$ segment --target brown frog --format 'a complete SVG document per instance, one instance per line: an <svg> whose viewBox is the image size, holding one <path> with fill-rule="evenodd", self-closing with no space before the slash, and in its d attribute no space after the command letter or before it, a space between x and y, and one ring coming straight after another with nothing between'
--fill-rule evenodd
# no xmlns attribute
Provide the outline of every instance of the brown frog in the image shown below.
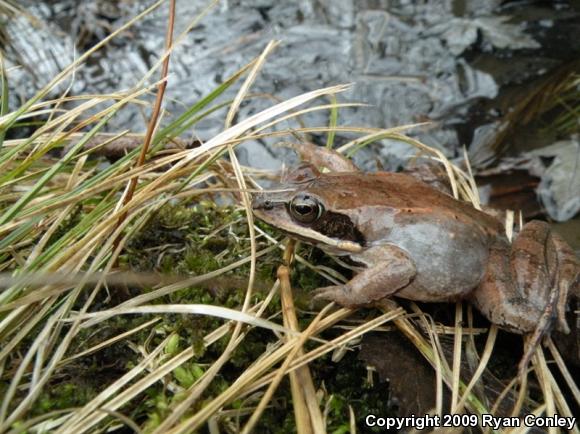
<svg viewBox="0 0 580 434"><path fill-rule="evenodd" d="M312 244L334 255L347 256L358 265L358 273L346 284L317 289L315 296L349 307L368 304L393 295L407 299L430 302L469 300L491 321L501 327L517 333L534 333L533 341L537 343L550 329L556 318L558 330L569 332L565 316L569 293L579 293L580 267L573 250L545 222L532 221L524 225L511 244L507 239L504 226L498 219L408 174L383 172L365 173L353 170L354 166L341 155L309 145L293 145L299 154L312 160L319 166L351 170L347 172L320 173L313 165L302 165L285 177L281 190L257 194L253 201L253 210L257 217L291 236Z"/></svg>

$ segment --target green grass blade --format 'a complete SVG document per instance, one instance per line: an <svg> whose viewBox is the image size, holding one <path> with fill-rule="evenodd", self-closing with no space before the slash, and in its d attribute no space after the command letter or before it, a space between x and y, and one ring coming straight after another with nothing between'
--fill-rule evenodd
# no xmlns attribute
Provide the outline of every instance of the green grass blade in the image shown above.
<svg viewBox="0 0 580 434"><path fill-rule="evenodd" d="M37 217L31 219L12 231L6 236L2 237L0 240L0 251L6 249L21 240L33 229L36 224L40 221L41 217L37 215ZM3 260L0 260L0 263L3 263Z"/></svg>
<svg viewBox="0 0 580 434"><path fill-rule="evenodd" d="M329 126L331 129L328 133L327 138L326 148L332 149L334 144L335 134L336 133L333 129L337 127L338 121L338 114L337 99L334 94L329 96L333 105L330 111L329 122Z"/></svg>
<svg viewBox="0 0 580 434"><path fill-rule="evenodd" d="M192 116L196 114L207 106L226 91L228 89L241 77L252 64L254 62L251 62L230 77L219 86L189 108L174 121L159 131L154 138L153 145L158 144L163 139L169 136L172 137L179 135L187 128L191 125L190 121Z"/></svg>
<svg viewBox="0 0 580 434"><path fill-rule="evenodd" d="M64 156L40 178L38 182L10 208L0 217L0 226L6 223L16 216L19 211L36 196L45 185L70 162L72 158L110 119L117 111L112 112L99 121L99 123L94 127L76 144L70 149L68 153Z"/></svg>
<svg viewBox="0 0 580 434"><path fill-rule="evenodd" d="M8 82L2 54L0 52L0 88L1 92L0 99L0 116L4 116L8 111L9 95ZM5 135L5 131L0 129L0 150L2 149L4 141Z"/></svg>

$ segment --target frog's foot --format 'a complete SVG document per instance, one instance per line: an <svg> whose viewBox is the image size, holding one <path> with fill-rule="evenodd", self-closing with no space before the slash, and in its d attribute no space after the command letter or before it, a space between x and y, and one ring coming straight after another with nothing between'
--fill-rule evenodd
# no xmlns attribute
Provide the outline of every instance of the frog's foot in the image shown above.
<svg viewBox="0 0 580 434"><path fill-rule="evenodd" d="M493 322L512 331L522 333L531 333L520 366L520 373L524 371L542 338L550 333L551 329L557 324L558 331L569 332L565 317L569 293L577 292L579 267L577 258L571 248L543 222L533 221L525 225L511 246L506 243L499 242L492 246L485 275L480 285L473 294L474 304Z"/></svg>
<svg viewBox="0 0 580 434"><path fill-rule="evenodd" d="M549 335L553 327L557 314L555 307L558 304L559 292L556 288L551 293L550 298L540 317L536 327L524 345L524 353L518 367L518 371L521 376L527 368L527 367L543 337ZM566 333L569 333L569 329L564 317L563 323L564 329L562 326L562 321L559 317L560 328Z"/></svg>
<svg viewBox="0 0 580 434"><path fill-rule="evenodd" d="M404 169L403 172L423 182L440 191L448 194L452 194L451 183L445 167L441 162L430 159L421 158L410 161Z"/></svg>
<svg viewBox="0 0 580 434"><path fill-rule="evenodd" d="M278 146L294 149L302 161L307 162L317 167L325 168L333 172L358 172L359 170L353 162L342 154L334 150L322 146L318 146L308 142L292 143L283 142L278 144Z"/></svg>
<svg viewBox="0 0 580 434"><path fill-rule="evenodd" d="M568 244L558 235L554 233L550 233L547 240L549 244L553 245L556 260L551 277L550 287L552 288L549 295L543 311L535 328L527 343L523 358L520 363L519 368L520 373L525 370L536 349L543 337L548 335L557 321L557 329L562 332L568 334L570 329L566 321L566 311L569 295L577 296L580 289L580 274L578 262L574 253ZM544 226L544 222L529 222L533 223ZM537 228L538 232L543 229Z"/></svg>
<svg viewBox="0 0 580 434"><path fill-rule="evenodd" d="M334 301L342 306L351 307L368 304L391 295L408 285L415 278L416 270L413 262L404 251L394 246L381 246L381 256L385 259L374 266L365 269L344 285L331 286L318 289L315 293L315 298Z"/></svg>

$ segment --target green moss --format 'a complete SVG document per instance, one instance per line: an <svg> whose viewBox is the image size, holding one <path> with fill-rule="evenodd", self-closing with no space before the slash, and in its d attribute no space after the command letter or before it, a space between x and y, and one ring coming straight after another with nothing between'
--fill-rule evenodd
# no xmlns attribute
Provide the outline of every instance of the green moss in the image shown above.
<svg viewBox="0 0 580 434"><path fill-rule="evenodd" d="M145 421L143 427L144 432L147 433L154 431L170 413L170 402L163 390L157 390L154 388L150 388L147 392L148 397L143 403L139 411L134 413L132 417L146 420Z"/></svg>
<svg viewBox="0 0 580 434"><path fill-rule="evenodd" d="M378 382L372 385L367 382L367 373L365 364L357 358L357 353L349 352L338 363L332 362L329 355L315 361L309 366L312 370L316 384L324 384L328 393L332 398L329 405L330 409L328 416L328 432L335 433L349 432L350 418L349 405L353 409L358 432L384 432L378 428L374 430L364 425L364 416L370 414L378 414L384 417L395 416L396 409L391 401L388 391L388 384Z"/></svg>
<svg viewBox="0 0 580 434"><path fill-rule="evenodd" d="M53 384L48 388L44 388L42 393L36 404L35 413L41 415L51 411L65 409L82 405L95 396L98 391L90 384L84 382L82 376L75 378L70 378L60 383Z"/></svg>

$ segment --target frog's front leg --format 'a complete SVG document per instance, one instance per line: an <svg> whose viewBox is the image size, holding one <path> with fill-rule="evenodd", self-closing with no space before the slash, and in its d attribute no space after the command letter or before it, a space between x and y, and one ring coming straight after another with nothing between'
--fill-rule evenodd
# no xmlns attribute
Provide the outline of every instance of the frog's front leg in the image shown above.
<svg viewBox="0 0 580 434"><path fill-rule="evenodd" d="M514 332L525 333L533 333L530 343L522 361L521 367L526 365L540 339L549 332L557 318L558 330L568 332L565 316L568 294L578 290L579 266L577 258L571 248L556 234L552 232L545 222L533 221L525 225L511 245L504 241L497 241L491 248L487 269L482 282L472 294L472 300L476 307L493 322Z"/></svg>
<svg viewBox="0 0 580 434"><path fill-rule="evenodd" d="M416 274L415 264L406 252L396 246L388 245L383 245L368 249L365 256L370 257L381 258L379 262L373 262L372 265L360 272L346 284L320 288L315 291L315 298L333 301L343 306L352 307L371 303L391 295L408 285L414 278Z"/></svg>

